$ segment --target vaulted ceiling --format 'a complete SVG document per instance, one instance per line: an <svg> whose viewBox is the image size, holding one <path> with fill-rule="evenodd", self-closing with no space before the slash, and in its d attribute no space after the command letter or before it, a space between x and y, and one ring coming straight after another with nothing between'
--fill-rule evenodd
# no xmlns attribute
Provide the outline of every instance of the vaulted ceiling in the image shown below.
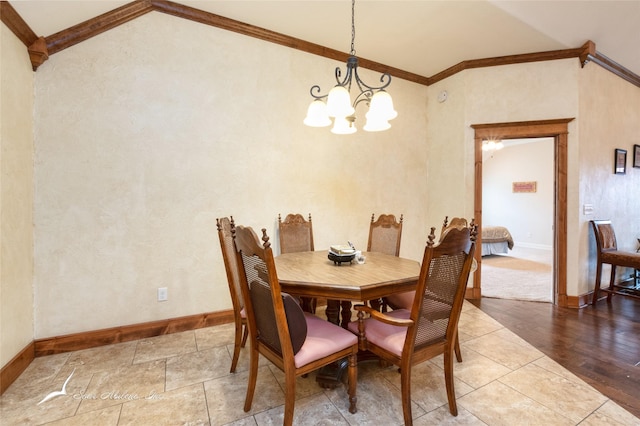
<svg viewBox="0 0 640 426"><path fill-rule="evenodd" d="M542 1L418 1L389 0L385 1L358 0L355 5L355 47L357 56L425 77L430 77L463 61L549 51L580 48L589 40L593 41L598 52L635 74L640 76L640 0ZM182 0L178 3L346 53L351 49L351 4L350 0L322 1L278 1L268 0L240 1ZM53 0L15 0L9 2L36 35L46 37L129 3L128 1L94 0L57 1Z"/></svg>

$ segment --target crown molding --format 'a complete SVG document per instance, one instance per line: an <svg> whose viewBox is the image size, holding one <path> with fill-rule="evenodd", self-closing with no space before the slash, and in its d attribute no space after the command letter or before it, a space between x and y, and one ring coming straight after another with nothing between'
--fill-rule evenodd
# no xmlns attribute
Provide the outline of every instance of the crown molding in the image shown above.
<svg viewBox="0 0 640 426"><path fill-rule="evenodd" d="M51 55L132 20L147 13L155 11L241 34L309 53L344 62L348 59L349 54L252 25L170 1L162 0L136 0L123 6L46 37L38 37L29 27L9 3L3 0L0 4L1 19L28 48L34 71ZM636 86L640 88L640 76L596 51L595 42L589 41L579 48L522 54L464 61L430 77L423 76L359 57L359 63L361 67L427 86L431 85L467 69L572 58L578 58L583 68L588 62L593 62Z"/></svg>

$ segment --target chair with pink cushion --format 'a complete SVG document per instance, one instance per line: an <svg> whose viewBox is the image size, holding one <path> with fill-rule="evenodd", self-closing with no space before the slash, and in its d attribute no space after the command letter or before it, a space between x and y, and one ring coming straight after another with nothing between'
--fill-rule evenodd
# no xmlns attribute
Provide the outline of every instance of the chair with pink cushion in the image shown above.
<svg viewBox="0 0 640 426"><path fill-rule="evenodd" d="M238 361L241 348L245 346L248 334L243 298L241 293L239 276L235 250L233 243L232 230L234 226L233 217L230 219L225 217L216 219L216 223L220 242L223 261L227 277L233 309L235 328L235 332L234 351L230 370L231 374L235 372Z"/></svg>
<svg viewBox="0 0 640 426"><path fill-rule="evenodd" d="M387 305L393 309L403 309L410 310L415 296L415 291L410 291L387 296L385 299ZM464 218L454 217L449 223L448 216L445 216L440 237L440 241L451 228L461 229L467 227L469 222ZM456 339L455 348L456 358L458 362L462 362L462 356L459 344L459 339ZM474 224L474 220L472 219L471 223Z"/></svg>
<svg viewBox="0 0 640 426"><path fill-rule="evenodd" d="M410 310L400 309L387 313L383 313L364 305L357 305L358 320L349 323L348 329L359 335L360 349L369 351L378 356L383 360L400 367L401 381L401 395L405 425L412 425L411 398L411 372L413 366L444 353L445 380L449 409L452 415L457 416L457 412L453 376L453 364L454 349L457 339L458 325L474 253L477 226L472 225L468 227L450 229L439 242L435 244L435 228L432 227L424 253L416 293ZM365 314L370 316L365 320Z"/></svg>
<svg viewBox="0 0 640 426"><path fill-rule="evenodd" d="M316 316L310 313L305 313L293 297L281 291L269 238L266 233L266 229L262 229L262 244L251 227L235 226L234 231L234 239L249 330L250 352L249 380L244 407L245 411L250 411L257 380L259 355L261 354L284 372L285 378L285 392L284 425L292 425L295 401L296 377L301 376L344 358L348 358L348 378L349 412L356 413L356 391L358 339L354 334Z"/></svg>

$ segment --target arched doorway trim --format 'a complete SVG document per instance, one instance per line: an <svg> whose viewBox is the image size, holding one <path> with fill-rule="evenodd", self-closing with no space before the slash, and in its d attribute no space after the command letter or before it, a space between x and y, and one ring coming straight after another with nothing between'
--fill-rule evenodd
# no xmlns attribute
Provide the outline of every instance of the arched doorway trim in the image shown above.
<svg viewBox="0 0 640 426"><path fill-rule="evenodd" d="M507 139L553 137L554 143L555 180L554 207L554 303L564 307L568 306L567 293L567 191L568 143L568 124L573 118L508 123L476 124L470 126L474 129L475 164L474 215L477 224L482 228L482 141L488 139ZM467 289L467 297L476 299L481 297L481 272L482 266L480 250L476 250L477 269L474 273L473 287ZM477 240L477 245L481 246L481 234Z"/></svg>

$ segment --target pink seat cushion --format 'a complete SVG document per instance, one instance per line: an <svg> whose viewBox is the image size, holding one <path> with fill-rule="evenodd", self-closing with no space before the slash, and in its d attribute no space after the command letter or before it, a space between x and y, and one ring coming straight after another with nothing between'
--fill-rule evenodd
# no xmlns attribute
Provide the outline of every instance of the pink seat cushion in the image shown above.
<svg viewBox="0 0 640 426"><path fill-rule="evenodd" d="M408 292L398 293L384 297L390 305L395 309L400 308L410 310L412 306L415 296L415 291Z"/></svg>
<svg viewBox="0 0 640 426"><path fill-rule="evenodd" d="M400 357L406 339L407 327L390 325L369 317L364 322L366 340ZM405 309L399 309L386 313L385 315L396 318L403 319L409 319L410 315L410 311ZM353 321L348 324L348 330L358 334L358 321Z"/></svg>
<svg viewBox="0 0 640 426"><path fill-rule="evenodd" d="M294 358L296 369L300 367L344 349L357 344L357 336L350 332L340 327L309 313L304 313L307 324L307 335L304 343Z"/></svg>

